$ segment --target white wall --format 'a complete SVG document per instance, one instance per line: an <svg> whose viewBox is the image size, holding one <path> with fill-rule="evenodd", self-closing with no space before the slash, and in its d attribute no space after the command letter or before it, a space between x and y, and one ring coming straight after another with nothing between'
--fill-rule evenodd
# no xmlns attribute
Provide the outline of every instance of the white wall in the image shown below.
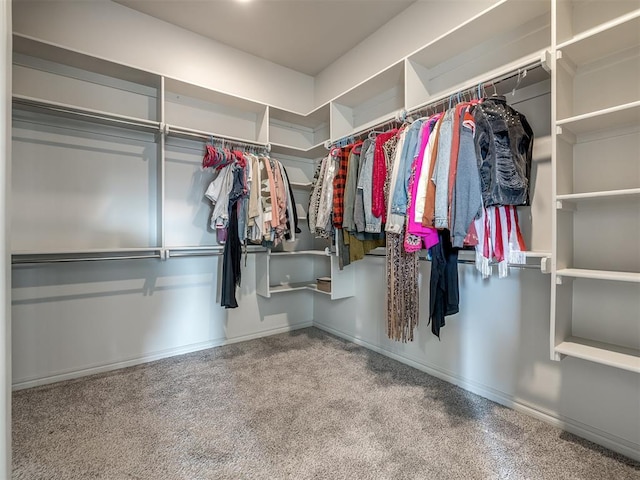
<svg viewBox="0 0 640 480"><path fill-rule="evenodd" d="M174 258L164 261L153 259L86 262L58 265L36 265L15 267L13 273L13 315L14 319L13 344L14 366L13 376L14 386L20 388L125 366L166 356L286 331L312 325L311 292L293 293L286 298L286 309L278 299L265 299L255 294L255 254L249 254L247 267L242 267L242 287L238 291L239 308L226 310L220 306L219 293L222 257L196 257Z"/></svg>
<svg viewBox="0 0 640 480"><path fill-rule="evenodd" d="M0 161L0 230L0 287L0 310L2 314L0 322L0 375L2 379L0 383L0 476L4 478L10 478L11 474L11 332L11 316L10 295L11 290L10 243L9 239L10 225L10 216L11 140L11 64L12 47L11 32L11 2L5 1L0 3L0 65L4 66L3 73L0 77L0 112L2 119L0 123L0 150L2 157Z"/></svg>
<svg viewBox="0 0 640 480"><path fill-rule="evenodd" d="M13 17L13 31L74 50L203 86L212 89L302 113L312 110L314 81L311 77L245 53L109 1L85 1L61 0L45 1L15 1ZM287 88L273 88L281 85Z"/></svg>
<svg viewBox="0 0 640 480"><path fill-rule="evenodd" d="M497 0L419 0L387 23L316 76L315 95L315 102L317 106L324 104L356 85L397 62L406 56L497 2Z"/></svg>

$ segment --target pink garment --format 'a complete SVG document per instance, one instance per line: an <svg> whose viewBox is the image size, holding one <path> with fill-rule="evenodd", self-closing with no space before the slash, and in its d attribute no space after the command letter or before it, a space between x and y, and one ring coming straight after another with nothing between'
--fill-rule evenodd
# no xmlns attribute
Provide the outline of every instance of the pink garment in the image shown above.
<svg viewBox="0 0 640 480"><path fill-rule="evenodd" d="M439 240L437 230L432 227L425 227L419 222L415 222L415 215L416 201L418 186L418 179L423 166L424 153L430 136L431 126L436 122L439 117L430 117L423 125L421 131L421 137L419 154L414 161L415 165L415 173L412 177L409 187L411 196L407 212L407 233L421 237L425 248L427 249L437 244ZM415 251L420 249L411 244L409 251Z"/></svg>

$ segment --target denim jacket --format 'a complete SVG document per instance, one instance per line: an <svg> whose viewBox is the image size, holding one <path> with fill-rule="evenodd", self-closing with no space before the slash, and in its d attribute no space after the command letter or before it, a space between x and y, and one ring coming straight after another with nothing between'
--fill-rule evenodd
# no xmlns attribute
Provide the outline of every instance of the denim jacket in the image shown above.
<svg viewBox="0 0 640 480"><path fill-rule="evenodd" d="M526 117L509 106L504 96L496 96L485 99L474 108L473 113L476 127L475 144L482 189L484 207L499 205L525 205L529 203L529 183L534 135Z"/></svg>

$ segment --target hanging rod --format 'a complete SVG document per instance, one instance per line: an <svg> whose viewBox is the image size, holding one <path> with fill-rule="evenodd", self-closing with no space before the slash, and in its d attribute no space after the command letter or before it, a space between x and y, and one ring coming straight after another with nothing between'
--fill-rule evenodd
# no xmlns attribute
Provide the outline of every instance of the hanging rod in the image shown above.
<svg viewBox="0 0 640 480"><path fill-rule="evenodd" d="M12 258L12 264L17 266L22 265L47 264L62 263L83 262L87 261L88 262L112 260L132 260L137 259L162 258L160 253L156 254L142 255L114 256L108 257L76 257L42 258Z"/></svg>
<svg viewBox="0 0 640 480"><path fill-rule="evenodd" d="M186 128L168 124L164 124L162 129L164 134L168 136L174 136L184 138L193 138L205 141L217 141L232 145L247 147L251 149L263 149L270 153L272 146L268 143L254 142L238 139L231 137L222 137L218 135L204 131Z"/></svg>
<svg viewBox="0 0 640 480"><path fill-rule="evenodd" d="M12 103L14 107L27 111L36 112L40 112L44 111L67 118L77 119L106 125L151 132L158 132L160 128L160 122L111 113L65 104L37 99L25 96L13 94L12 99Z"/></svg>
<svg viewBox="0 0 640 480"><path fill-rule="evenodd" d="M223 246L217 246L213 247L182 247L159 249L154 253L125 255L116 255L94 256L102 252L100 250L81 252L77 252L77 256L73 256L74 252L19 254L12 254L12 265L18 266L23 265L46 264L105 261L117 260L156 259L166 260L170 258L185 257L214 256L218 256L223 254ZM247 248L246 253L254 254L267 252L267 250L263 247L257 245L252 248ZM104 250L104 254L113 253L107 250ZM95 255L93 256L81 256L83 255Z"/></svg>
<svg viewBox="0 0 640 480"><path fill-rule="evenodd" d="M530 264L508 263L509 268L529 269L542 270L541 266L539 265ZM476 264L475 260L458 258L457 263L467 265L475 265ZM386 254L367 253L366 256L386 258ZM423 261L430 262L427 257L419 256L419 261ZM500 265L496 262L492 262L488 266L492 267Z"/></svg>

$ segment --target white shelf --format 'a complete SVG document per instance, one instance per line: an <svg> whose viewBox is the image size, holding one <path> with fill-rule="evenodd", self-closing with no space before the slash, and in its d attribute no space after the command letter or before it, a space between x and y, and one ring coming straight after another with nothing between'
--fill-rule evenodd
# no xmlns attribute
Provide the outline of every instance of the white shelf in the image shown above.
<svg viewBox="0 0 640 480"><path fill-rule="evenodd" d="M640 10L636 10L621 17L588 30L577 35L573 38L558 45L556 49L561 51L564 56L568 56L575 66L580 66L629 48L640 45Z"/></svg>
<svg viewBox="0 0 640 480"><path fill-rule="evenodd" d="M640 273L630 272L614 271L594 270L570 268L562 269L556 271L558 277L581 278L599 280L605 280L636 283L640 283Z"/></svg>
<svg viewBox="0 0 640 480"><path fill-rule="evenodd" d="M310 182L300 182L290 181L290 185L294 188L305 189L311 189L314 183Z"/></svg>
<svg viewBox="0 0 640 480"><path fill-rule="evenodd" d="M550 258L552 255L552 253L548 251L526 251L522 253L524 253L526 258Z"/></svg>
<svg viewBox="0 0 640 480"><path fill-rule="evenodd" d="M633 349L624 348L619 346L589 340L575 337L570 337L565 341L560 343L555 348L556 353L586 360L637 373L640 373L640 351Z"/></svg>
<svg viewBox="0 0 640 480"><path fill-rule="evenodd" d="M316 285L306 282L302 282L300 283L283 284L277 285L273 285L269 286L269 291L273 294L278 293L282 293L301 290L308 290L310 286L314 286Z"/></svg>
<svg viewBox="0 0 640 480"><path fill-rule="evenodd" d="M272 152L277 154L310 159L315 159L326 156L327 150L324 145L324 141L308 148L302 148L283 144L271 141L270 143Z"/></svg>
<svg viewBox="0 0 640 480"><path fill-rule="evenodd" d="M268 140L268 106L254 101L212 90L196 85L170 78L165 78L164 99L164 120L167 124L184 126L187 130L200 131L211 131L222 137L235 139L242 141L266 144Z"/></svg>
<svg viewBox="0 0 640 480"><path fill-rule="evenodd" d="M557 195L555 199L562 201L569 201L588 200L592 199L596 200L601 199L629 198L640 197L640 188L634 188L632 189L628 189L605 191L589 192Z"/></svg>
<svg viewBox="0 0 640 480"><path fill-rule="evenodd" d="M365 81L338 97L331 102L330 136L332 140L337 140L369 128L387 119L393 119L396 112L404 108L405 101L404 96L404 62L399 62Z"/></svg>
<svg viewBox="0 0 640 480"><path fill-rule="evenodd" d="M318 289L316 283L300 282L302 283L283 284L270 286L269 289L271 294L289 292L293 291L308 290L319 293L331 296L331 292L326 292Z"/></svg>
<svg viewBox="0 0 640 480"><path fill-rule="evenodd" d="M114 78L155 88L159 88L161 76L157 74L100 58L88 55L64 48L16 33L13 37L13 52L22 54L79 69Z"/></svg>
<svg viewBox="0 0 640 480"><path fill-rule="evenodd" d="M440 36L407 57L427 68L433 68L450 58L466 51L470 48L469 40L473 38L472 46L494 38L514 28L518 19L529 19L537 17L549 12L548 2L532 1L525 2L510 0L502 0L450 31Z"/></svg>
<svg viewBox="0 0 640 480"><path fill-rule="evenodd" d="M640 100L632 102L568 118L558 120L555 124L563 130L566 129L574 135L590 133L605 130L610 130L628 125L640 124ZM559 131L558 133L561 135L565 132Z"/></svg>

